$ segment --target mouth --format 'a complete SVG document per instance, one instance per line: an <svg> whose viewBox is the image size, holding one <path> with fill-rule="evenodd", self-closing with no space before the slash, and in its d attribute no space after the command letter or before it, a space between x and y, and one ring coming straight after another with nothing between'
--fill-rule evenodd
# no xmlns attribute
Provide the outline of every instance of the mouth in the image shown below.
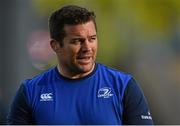
<svg viewBox="0 0 180 126"><path fill-rule="evenodd" d="M84 65L88 64L92 61L92 57L90 56L85 56L81 57L78 57L77 60L79 64L83 64Z"/></svg>

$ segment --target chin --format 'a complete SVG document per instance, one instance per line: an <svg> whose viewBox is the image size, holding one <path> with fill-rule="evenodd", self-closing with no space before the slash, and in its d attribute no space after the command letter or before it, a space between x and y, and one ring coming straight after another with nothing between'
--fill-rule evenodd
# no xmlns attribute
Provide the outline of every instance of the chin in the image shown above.
<svg viewBox="0 0 180 126"><path fill-rule="evenodd" d="M93 67L93 63L88 63L90 64L83 65L79 65L79 67L78 67L81 72L86 73L91 71Z"/></svg>

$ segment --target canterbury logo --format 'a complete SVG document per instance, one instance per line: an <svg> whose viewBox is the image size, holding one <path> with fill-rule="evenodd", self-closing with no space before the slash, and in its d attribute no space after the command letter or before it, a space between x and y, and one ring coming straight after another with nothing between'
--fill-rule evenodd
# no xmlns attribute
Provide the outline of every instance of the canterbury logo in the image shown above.
<svg viewBox="0 0 180 126"><path fill-rule="evenodd" d="M53 96L52 98L53 94L51 93L43 93L45 94L41 94L40 97L40 101L53 101Z"/></svg>

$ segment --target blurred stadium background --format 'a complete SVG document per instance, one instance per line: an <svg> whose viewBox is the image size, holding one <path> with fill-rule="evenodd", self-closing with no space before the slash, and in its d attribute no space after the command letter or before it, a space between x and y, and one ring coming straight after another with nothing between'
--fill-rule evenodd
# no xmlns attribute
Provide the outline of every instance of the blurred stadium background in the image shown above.
<svg viewBox="0 0 180 126"><path fill-rule="evenodd" d="M52 11L64 5L71 4L81 5L95 11L97 18L98 31L99 47L97 61L126 72L131 73L138 81L143 89L148 101L155 124L180 124L180 40L180 0L2 0L0 3L0 56L0 124L4 124L7 111L17 89L23 80L31 77L45 70L56 63L53 51L49 48L48 17Z"/></svg>

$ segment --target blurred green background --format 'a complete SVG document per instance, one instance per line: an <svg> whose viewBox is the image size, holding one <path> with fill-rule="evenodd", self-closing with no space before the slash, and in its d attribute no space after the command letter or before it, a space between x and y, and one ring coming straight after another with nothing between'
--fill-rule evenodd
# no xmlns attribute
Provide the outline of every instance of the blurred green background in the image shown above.
<svg viewBox="0 0 180 126"><path fill-rule="evenodd" d="M0 124L5 124L5 117L16 90L24 79L30 78L56 64L55 56L49 46L48 18L51 12L62 6L70 4L80 5L89 9L95 11L97 17L99 50L98 51L97 62L99 62L131 74L135 77L140 84L147 98L155 124L180 124L180 40L180 0L5 0L0 2L0 43L1 41L0 48Z"/></svg>

